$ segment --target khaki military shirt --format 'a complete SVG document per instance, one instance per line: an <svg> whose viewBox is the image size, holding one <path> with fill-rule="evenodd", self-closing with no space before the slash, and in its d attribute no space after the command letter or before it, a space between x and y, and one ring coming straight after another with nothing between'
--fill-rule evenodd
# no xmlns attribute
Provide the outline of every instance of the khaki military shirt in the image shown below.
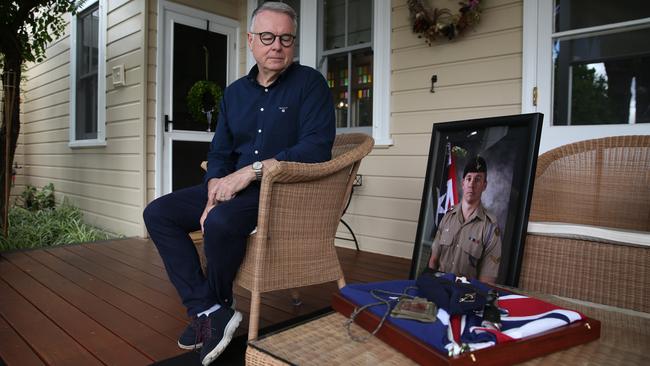
<svg viewBox="0 0 650 366"><path fill-rule="evenodd" d="M472 278L477 278L482 276L497 277L501 256L501 235L494 216L487 212L481 204L469 218L465 221L462 213L461 204L457 204L453 209L446 213L441 221L432 246L432 255L438 258L438 270Z"/></svg>

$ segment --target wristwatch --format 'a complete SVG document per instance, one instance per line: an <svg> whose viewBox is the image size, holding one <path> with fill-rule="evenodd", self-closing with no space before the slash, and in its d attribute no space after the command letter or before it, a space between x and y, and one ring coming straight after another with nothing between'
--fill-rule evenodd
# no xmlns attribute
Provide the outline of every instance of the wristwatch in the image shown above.
<svg viewBox="0 0 650 366"><path fill-rule="evenodd" d="M256 178L257 181L261 181L262 177L263 162L257 161L252 164L252 168L255 174Z"/></svg>

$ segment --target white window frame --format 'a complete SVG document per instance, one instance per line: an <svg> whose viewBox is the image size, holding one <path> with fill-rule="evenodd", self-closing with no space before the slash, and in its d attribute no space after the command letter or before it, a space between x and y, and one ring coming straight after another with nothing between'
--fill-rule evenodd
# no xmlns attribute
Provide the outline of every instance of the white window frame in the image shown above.
<svg viewBox="0 0 650 366"><path fill-rule="evenodd" d="M76 139L76 100L77 92L76 88L77 72L77 15L71 16L70 57L70 108L69 141L68 146L73 148L82 147L89 147L106 146L106 140L105 134L106 124L106 27L106 23L107 13L106 0L99 0L97 1L84 3L78 10L79 13L92 5L99 3L98 10L99 14L98 35L98 70L97 74L98 80L97 85L98 89L97 112L97 137L94 139L86 139L80 140Z"/></svg>
<svg viewBox="0 0 650 366"><path fill-rule="evenodd" d="M578 141L610 136L629 135L643 135L650 134L650 123L605 125L573 125L552 126L552 81L553 75L552 70L553 4L553 0L525 0L523 6L522 93L522 113L542 112L544 116L539 152L540 154L559 146ZM586 30L596 32L617 27L628 27L632 29L639 24L638 20L590 28ZM537 92L536 105L533 103L535 87Z"/></svg>
<svg viewBox="0 0 650 366"><path fill-rule="evenodd" d="M390 87L391 65L390 55L391 49L391 3L387 1L375 1L373 5L373 92L373 115L372 136L375 141L375 147L387 147L393 145L393 141L390 136L390 95ZM318 0L301 0L300 7L300 35L301 39L299 59L301 64L317 68L318 23ZM248 0L247 22L251 21L250 16L258 4L256 0ZM256 63L248 49L247 58L247 71Z"/></svg>

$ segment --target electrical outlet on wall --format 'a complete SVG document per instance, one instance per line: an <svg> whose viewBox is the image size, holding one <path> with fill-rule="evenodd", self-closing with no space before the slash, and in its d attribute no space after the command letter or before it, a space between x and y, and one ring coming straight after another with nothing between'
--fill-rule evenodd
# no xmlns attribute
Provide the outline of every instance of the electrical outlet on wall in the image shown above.
<svg viewBox="0 0 650 366"><path fill-rule="evenodd" d="M124 64L119 64L121 65L117 65L112 68L112 76L113 86L116 87L124 86L125 84L125 77Z"/></svg>

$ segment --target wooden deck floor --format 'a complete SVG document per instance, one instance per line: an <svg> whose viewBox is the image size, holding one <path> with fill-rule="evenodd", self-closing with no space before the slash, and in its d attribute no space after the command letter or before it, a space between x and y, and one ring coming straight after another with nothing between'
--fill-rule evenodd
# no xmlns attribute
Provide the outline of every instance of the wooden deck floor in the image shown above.
<svg viewBox="0 0 650 366"><path fill-rule="evenodd" d="M188 322L184 307L168 279L156 249L150 241L138 239L120 240L39 250L9 253L0 253L0 357L9 365L146 365L186 352L176 347L176 340ZM410 260L339 248L338 253L348 283L356 283L407 278L410 264ZM332 283L301 289L302 306L292 306L288 290L263 295L260 326L264 327L315 311L329 305L331 293L336 290L336 285ZM238 310L244 313L244 324L240 325L238 334L246 333L250 293L238 287L235 292Z"/></svg>

